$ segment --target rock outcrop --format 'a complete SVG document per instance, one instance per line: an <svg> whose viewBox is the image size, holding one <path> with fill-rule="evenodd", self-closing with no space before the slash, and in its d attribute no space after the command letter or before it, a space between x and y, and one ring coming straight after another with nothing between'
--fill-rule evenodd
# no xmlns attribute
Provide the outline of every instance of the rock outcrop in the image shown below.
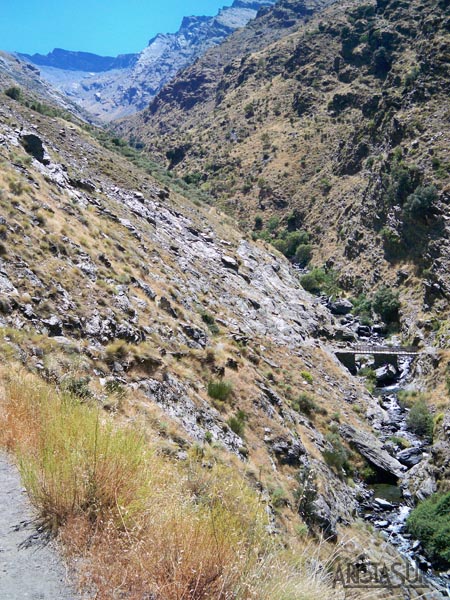
<svg viewBox="0 0 450 600"><path fill-rule="evenodd" d="M395 478L400 478L406 468L400 462L389 454L383 447L382 443L372 434L366 431L359 431L348 425L340 425L340 431L342 435L361 455L365 457L374 468L382 473Z"/></svg>

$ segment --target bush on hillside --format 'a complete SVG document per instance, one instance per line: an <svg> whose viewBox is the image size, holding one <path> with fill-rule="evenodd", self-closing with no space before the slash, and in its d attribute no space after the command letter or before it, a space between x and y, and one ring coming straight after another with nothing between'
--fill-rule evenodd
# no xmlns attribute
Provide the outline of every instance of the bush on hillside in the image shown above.
<svg viewBox="0 0 450 600"><path fill-rule="evenodd" d="M407 521L407 527L410 534L421 541L426 552L436 567L443 569L450 569L450 492L443 494L436 494L419 504L411 513Z"/></svg>
<svg viewBox="0 0 450 600"><path fill-rule="evenodd" d="M324 458L327 464L335 469L339 474L344 469L347 464L349 458L349 454L342 441L338 433L331 432L326 435L326 439L332 448L323 451Z"/></svg>
<svg viewBox="0 0 450 600"><path fill-rule="evenodd" d="M418 435L423 436L432 437L433 431L433 417L428 407L423 399L420 399L414 403L409 412L407 418L407 425L410 430Z"/></svg>
<svg viewBox="0 0 450 600"><path fill-rule="evenodd" d="M22 93L19 87L14 86L5 90L4 94L14 100L18 101L21 99Z"/></svg>
<svg viewBox="0 0 450 600"><path fill-rule="evenodd" d="M376 313L380 315L384 322L388 323L396 323L399 319L399 314L398 314L400 307L399 294L390 289L384 286L379 288L375 294L373 300L373 308Z"/></svg>
<svg viewBox="0 0 450 600"><path fill-rule="evenodd" d="M433 186L420 186L410 195L409 195L404 205L404 213L411 218L422 218L427 215L438 197L437 189Z"/></svg>
<svg viewBox="0 0 450 600"><path fill-rule="evenodd" d="M233 387L231 383L221 380L211 381L208 384L208 395L212 398L224 402L229 398L233 390Z"/></svg>
<svg viewBox="0 0 450 600"><path fill-rule="evenodd" d="M312 259L312 246L308 244L300 244L297 248L295 252L294 258L294 262L301 267L306 267Z"/></svg>
<svg viewBox="0 0 450 600"><path fill-rule="evenodd" d="M328 295L333 295L337 294L339 290L336 281L336 274L332 271L327 271L321 268L313 268L311 272L304 275L300 278L300 282L303 288L307 291L314 294L326 293Z"/></svg>

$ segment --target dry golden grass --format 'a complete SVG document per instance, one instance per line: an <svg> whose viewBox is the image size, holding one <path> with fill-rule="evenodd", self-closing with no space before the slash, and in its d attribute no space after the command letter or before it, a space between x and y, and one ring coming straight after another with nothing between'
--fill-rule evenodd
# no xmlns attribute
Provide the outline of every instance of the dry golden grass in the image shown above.
<svg viewBox="0 0 450 600"><path fill-rule="evenodd" d="M306 566L306 554L300 562L280 553L278 541L267 534L268 517L260 497L236 470L220 463L210 456L192 454L188 460L176 464L158 455L137 427L120 426L97 409L56 390L21 368L3 369L0 374L0 443L16 454L24 481L40 520L49 533L58 533L69 558L78 558L81 585L92 592L97 599L126 598L132 600L148 597L157 600L217 600L258 598L262 600L338 598L340 594L331 590L325 576Z"/></svg>

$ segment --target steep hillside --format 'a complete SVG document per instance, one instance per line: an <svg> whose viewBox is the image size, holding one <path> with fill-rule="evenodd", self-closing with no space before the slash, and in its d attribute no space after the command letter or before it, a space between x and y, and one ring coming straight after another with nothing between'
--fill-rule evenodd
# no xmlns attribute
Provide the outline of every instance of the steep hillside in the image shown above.
<svg viewBox="0 0 450 600"><path fill-rule="evenodd" d="M10 54L0 52L0 85L3 90L19 86L34 95L32 101L38 101L51 104L54 107L59 107L72 114L87 121L89 120L88 114L70 100L63 94L59 92L41 78L39 70L31 64L26 64Z"/></svg>
<svg viewBox="0 0 450 600"><path fill-rule="evenodd" d="M416 325L431 322L434 314L446 320L450 287L448 256L449 144L448 133L449 49L448 2L380 0L376 3L354 2L336 3L304 24L298 22L273 44L270 36L251 53L230 60L213 77L206 58L215 56L214 50L166 87L145 112L119 125L118 132L140 141L176 173L212 194L221 208L237 216L243 228L274 242L283 251L290 252L285 243L290 230L307 230L297 262L306 265L312 252L314 264L332 268L340 286L357 294L383 284L402 285L405 332L414 338ZM282 2L268 12L275 22L284 22L285 11L302 3ZM258 18L246 31L248 36L257 26ZM225 54L234 37L222 46Z"/></svg>
<svg viewBox="0 0 450 600"><path fill-rule="evenodd" d="M24 480L46 531L58 532L88 592L96 589L98 598L141 598L149 594L159 600L176 600L183 591L191 600L309 598L350 598L353 592L330 586L333 556L348 562L360 555L376 560L400 561L399 554L358 515L361 499L368 498L367 477L397 477L405 470L373 433L389 417L359 379L350 375L332 353L335 342L355 335L299 284L298 274L284 257L263 241L249 241L235 228L233 220L195 198L175 192L175 179L165 175L171 187L164 187L148 174L145 159L65 112L48 114L9 96L0 88L0 347L3 363L0 373L0 442L20 455ZM366 592L364 598L392 597L388 591Z"/></svg>
<svg viewBox="0 0 450 600"><path fill-rule="evenodd" d="M92 115L105 122L134 113L145 108L160 89L174 77L178 71L191 64L208 49L219 44L236 30L244 26L255 17L259 9L272 4L274 0L235 0L232 6L221 9L215 17L185 17L178 32L171 34L158 34L140 54L119 56L115 58L98 56L87 53L73 52L57 49L45 56L37 54L32 56L23 54L18 56L37 65L45 79Z"/></svg>

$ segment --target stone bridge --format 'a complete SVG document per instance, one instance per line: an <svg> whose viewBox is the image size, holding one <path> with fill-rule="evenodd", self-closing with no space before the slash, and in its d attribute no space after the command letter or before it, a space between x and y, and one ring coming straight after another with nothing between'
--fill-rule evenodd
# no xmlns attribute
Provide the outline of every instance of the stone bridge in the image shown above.
<svg viewBox="0 0 450 600"><path fill-rule="evenodd" d="M356 373L356 356L363 355L369 355L374 356L375 368L388 364L393 365L397 370L398 366L398 357L414 357L420 354L420 350L416 347L411 346L409 347L367 344L365 345L359 345L335 350L335 354L341 363L349 369L351 373Z"/></svg>

